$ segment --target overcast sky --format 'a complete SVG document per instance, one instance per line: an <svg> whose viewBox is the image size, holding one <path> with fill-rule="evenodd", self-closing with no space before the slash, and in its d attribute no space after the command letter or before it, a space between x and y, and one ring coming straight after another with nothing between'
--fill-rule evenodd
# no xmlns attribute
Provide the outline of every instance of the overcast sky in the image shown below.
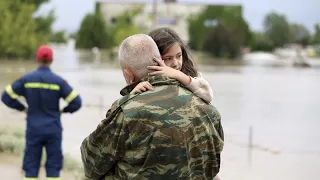
<svg viewBox="0 0 320 180"><path fill-rule="evenodd" d="M262 30L262 24L265 14L273 10L281 13L285 14L290 22L294 22L303 24L311 30L313 31L313 27L315 23L320 23L320 0L251 0L180 0L181 2L204 3L231 4L243 4L243 9L244 17L250 25L251 29L256 30ZM69 32L74 32L79 28L81 21L85 14L94 10L94 4L95 0L52 0L47 4L42 6L39 13L44 13L53 8L55 9L56 17L57 19L53 27L56 30L66 30ZM152 2L152 0L136 0L134 1Z"/></svg>

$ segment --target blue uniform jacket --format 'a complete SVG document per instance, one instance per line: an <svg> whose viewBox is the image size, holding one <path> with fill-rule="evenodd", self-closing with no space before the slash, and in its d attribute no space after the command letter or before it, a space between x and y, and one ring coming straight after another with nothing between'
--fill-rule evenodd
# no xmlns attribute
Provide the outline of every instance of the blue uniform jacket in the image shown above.
<svg viewBox="0 0 320 180"><path fill-rule="evenodd" d="M66 113L72 113L80 109L82 103L79 94L63 79L59 76L55 74L47 67L39 67L38 69L21 77L12 84L7 86L2 94L2 101L9 107L21 111L27 110L27 132L38 134L45 134L58 133L62 131L62 127L60 119L61 111L59 105L60 98L62 98L69 104L62 111ZM18 99L21 96L25 97L28 107L27 109Z"/></svg>

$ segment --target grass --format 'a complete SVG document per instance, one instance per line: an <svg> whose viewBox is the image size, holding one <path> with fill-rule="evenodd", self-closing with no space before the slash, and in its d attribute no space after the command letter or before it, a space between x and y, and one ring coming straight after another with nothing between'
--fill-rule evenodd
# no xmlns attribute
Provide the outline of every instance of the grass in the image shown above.
<svg viewBox="0 0 320 180"><path fill-rule="evenodd" d="M24 149L25 141L25 134L23 128L17 126L13 127L9 126L3 126L1 127L0 128L0 153L7 153L15 155L22 155Z"/></svg>
<svg viewBox="0 0 320 180"><path fill-rule="evenodd" d="M25 131L23 127L5 125L7 126L1 126L0 129L0 158L2 163L11 163L15 162L15 164L20 163L21 163L25 145ZM65 154L64 157L64 168L63 170L67 172L71 172L75 177L78 180L85 180L85 179L83 175L83 171L78 161L73 158L70 154ZM45 151L43 151L42 162L42 167L44 166L46 157L45 155Z"/></svg>

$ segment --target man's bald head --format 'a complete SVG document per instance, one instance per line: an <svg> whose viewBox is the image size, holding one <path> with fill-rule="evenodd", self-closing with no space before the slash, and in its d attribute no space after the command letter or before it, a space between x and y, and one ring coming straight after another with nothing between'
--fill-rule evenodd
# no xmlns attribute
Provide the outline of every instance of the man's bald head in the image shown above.
<svg viewBox="0 0 320 180"><path fill-rule="evenodd" d="M148 72L147 66L157 65L157 64L153 59L154 57L161 58L161 56L157 46L153 39L149 36L145 34L138 34L130 36L124 40L123 41L120 46L118 56L122 70L130 70L134 77L133 81L137 81L147 76ZM126 79L129 84L127 77L125 76Z"/></svg>

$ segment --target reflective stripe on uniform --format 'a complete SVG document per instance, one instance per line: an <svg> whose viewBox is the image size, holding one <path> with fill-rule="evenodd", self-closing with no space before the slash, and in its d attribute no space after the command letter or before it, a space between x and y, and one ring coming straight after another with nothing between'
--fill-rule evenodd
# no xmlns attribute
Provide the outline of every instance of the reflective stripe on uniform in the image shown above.
<svg viewBox="0 0 320 180"><path fill-rule="evenodd" d="M47 180L60 180L60 178L58 177L47 177Z"/></svg>
<svg viewBox="0 0 320 180"><path fill-rule="evenodd" d="M18 99L19 97L20 96L16 94L13 90L11 85L8 85L5 89L6 93L13 99Z"/></svg>
<svg viewBox="0 0 320 180"><path fill-rule="evenodd" d="M78 95L78 94L74 89L65 99L65 101L69 103L73 101Z"/></svg>
<svg viewBox="0 0 320 180"><path fill-rule="evenodd" d="M25 176L24 180L37 180L39 178L35 177L37 178L32 177L34 178L26 177Z"/></svg>
<svg viewBox="0 0 320 180"><path fill-rule="evenodd" d="M60 86L56 84L51 84L41 83L35 82L31 82L29 83L25 83L24 86L26 88L33 88L42 89L46 89L58 91L60 90Z"/></svg>

